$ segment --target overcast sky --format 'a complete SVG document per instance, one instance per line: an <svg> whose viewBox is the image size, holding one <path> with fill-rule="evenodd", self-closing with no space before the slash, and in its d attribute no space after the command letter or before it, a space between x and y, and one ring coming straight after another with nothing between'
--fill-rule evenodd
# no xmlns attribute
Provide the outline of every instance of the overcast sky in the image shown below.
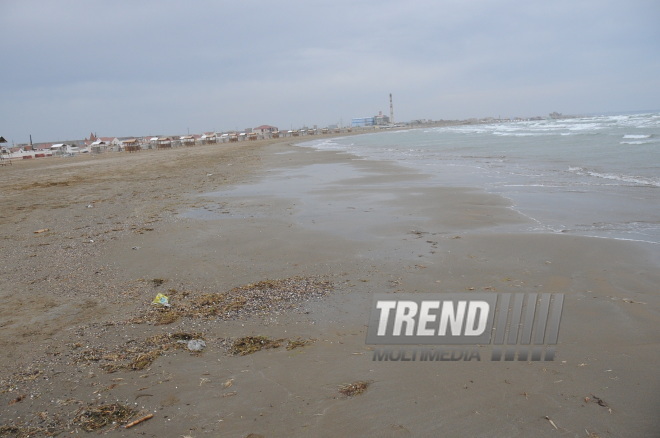
<svg viewBox="0 0 660 438"><path fill-rule="evenodd" d="M242 129L268 123L285 130L306 125L350 124L350 118L389 113L389 93L393 93L395 122L416 119L458 119L493 116L507 117L545 115L554 111L567 114L660 109L660 2L656 0L585 0L523 1L489 0L272 1L62 0L0 0L0 135L16 143L27 142L31 133L34 142L85 138L92 131L101 136L168 135Z"/></svg>

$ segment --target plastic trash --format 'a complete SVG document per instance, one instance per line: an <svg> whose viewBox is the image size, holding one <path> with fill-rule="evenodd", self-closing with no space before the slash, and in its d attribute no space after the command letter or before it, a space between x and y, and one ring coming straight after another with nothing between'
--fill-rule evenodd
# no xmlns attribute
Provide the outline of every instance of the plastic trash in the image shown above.
<svg viewBox="0 0 660 438"><path fill-rule="evenodd" d="M188 341L187 346L188 350L195 352L197 352L203 350L206 346L205 341L197 339L193 339L193 340Z"/></svg>
<svg viewBox="0 0 660 438"><path fill-rule="evenodd" d="M162 293L158 293L152 302L152 304L165 306L166 307L170 307L169 298L163 294Z"/></svg>

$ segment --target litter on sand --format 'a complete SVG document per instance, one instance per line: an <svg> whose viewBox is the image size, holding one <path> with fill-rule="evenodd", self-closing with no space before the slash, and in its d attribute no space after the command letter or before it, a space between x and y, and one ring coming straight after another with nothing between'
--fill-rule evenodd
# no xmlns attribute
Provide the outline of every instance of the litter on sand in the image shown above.
<svg viewBox="0 0 660 438"><path fill-rule="evenodd" d="M80 410L77 416L74 418L73 423L88 432L97 430L114 423L121 423L126 421L136 414L136 410L118 403L95 406L89 406Z"/></svg>
<svg viewBox="0 0 660 438"><path fill-rule="evenodd" d="M166 307L170 307L169 298L163 294L162 293L158 293L152 302L152 304L165 306Z"/></svg>
<svg viewBox="0 0 660 438"><path fill-rule="evenodd" d="M187 346L188 350L195 352L198 352L202 350L206 347L206 344L204 340L196 339L192 339L187 342Z"/></svg>
<svg viewBox="0 0 660 438"><path fill-rule="evenodd" d="M129 423L124 426L126 429L130 428L145 421L150 419L153 418L154 415L152 414L148 414L148 415L133 421Z"/></svg>
<svg viewBox="0 0 660 438"><path fill-rule="evenodd" d="M349 397L359 395L365 392L371 383L367 381L358 381L348 384L340 385L339 392L343 395Z"/></svg>

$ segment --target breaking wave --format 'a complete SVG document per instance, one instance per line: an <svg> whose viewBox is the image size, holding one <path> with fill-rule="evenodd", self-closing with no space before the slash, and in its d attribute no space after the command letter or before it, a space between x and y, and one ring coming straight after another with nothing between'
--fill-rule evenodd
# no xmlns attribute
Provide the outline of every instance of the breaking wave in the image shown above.
<svg viewBox="0 0 660 438"><path fill-rule="evenodd" d="M569 171L575 174L583 176L588 176L612 181L616 181L630 184L655 187L660 187L660 180L646 177L625 175L607 173L597 172L581 167L569 167Z"/></svg>

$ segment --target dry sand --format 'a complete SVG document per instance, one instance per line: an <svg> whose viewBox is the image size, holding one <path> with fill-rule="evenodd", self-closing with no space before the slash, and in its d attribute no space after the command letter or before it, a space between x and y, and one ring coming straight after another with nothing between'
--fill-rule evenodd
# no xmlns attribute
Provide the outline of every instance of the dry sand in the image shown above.
<svg viewBox="0 0 660 438"><path fill-rule="evenodd" d="M0 345L1 349L0 436L88 434L83 429L98 407L119 413L119 404L135 411L99 429L109 436L187 436L268 437L407 436L526 437L531 436L614 437L658 436L660 397L657 367L660 348L657 249L633 243L560 235L524 234L513 231L527 220L510 209L504 199L474 190L433 187L426 177L390 163L357 160L348 155L294 147L282 140L96 156L31 160L0 168ZM554 362L376 362L365 338L372 293L389 292L545 292L566 294L557 357ZM227 351L235 339L259 335L280 341L271 348L241 356ZM149 304L158 292L171 296L172 308L160 310ZM340 389L355 382L369 383L364 393L347 397ZM203 337L207 347L197 354L178 341ZM151 413L153 417L128 430L120 426Z"/></svg>

